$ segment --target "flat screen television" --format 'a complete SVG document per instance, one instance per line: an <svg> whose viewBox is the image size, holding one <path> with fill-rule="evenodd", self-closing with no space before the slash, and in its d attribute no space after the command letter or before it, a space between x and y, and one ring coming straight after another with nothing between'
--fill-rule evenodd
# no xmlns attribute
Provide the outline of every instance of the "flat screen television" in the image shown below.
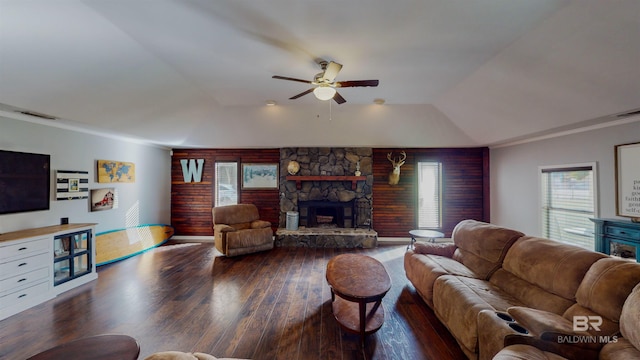
<svg viewBox="0 0 640 360"><path fill-rule="evenodd" d="M5 214L44 210L48 210L50 206L50 155L18 152L0 150L0 214Z"/></svg>

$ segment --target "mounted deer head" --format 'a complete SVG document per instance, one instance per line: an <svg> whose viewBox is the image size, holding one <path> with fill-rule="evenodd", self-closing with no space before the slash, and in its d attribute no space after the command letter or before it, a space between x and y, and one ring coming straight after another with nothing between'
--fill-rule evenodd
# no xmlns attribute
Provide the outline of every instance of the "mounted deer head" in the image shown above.
<svg viewBox="0 0 640 360"><path fill-rule="evenodd" d="M394 185L398 184L400 177L400 167L405 164L405 160L407 156L405 151L402 151L399 159L397 160L391 157L392 153L388 153L387 156L388 160L393 164L393 170L389 174L388 179L390 185Z"/></svg>

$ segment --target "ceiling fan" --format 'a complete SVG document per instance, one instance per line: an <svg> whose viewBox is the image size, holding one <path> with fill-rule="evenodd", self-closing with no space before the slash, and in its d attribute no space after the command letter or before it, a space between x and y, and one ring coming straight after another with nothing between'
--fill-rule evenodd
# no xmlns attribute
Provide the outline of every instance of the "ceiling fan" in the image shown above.
<svg viewBox="0 0 640 360"><path fill-rule="evenodd" d="M312 81L294 78L275 75L271 78L301 82L314 85L315 86L303 92L293 96L288 99L296 99L312 92L320 100L327 100L334 99L339 105L347 101L337 92L336 88L355 87L375 87L379 85L379 80L362 80L340 81L334 81L342 67L342 65L332 61L320 61L319 64L323 71L315 75L314 80Z"/></svg>

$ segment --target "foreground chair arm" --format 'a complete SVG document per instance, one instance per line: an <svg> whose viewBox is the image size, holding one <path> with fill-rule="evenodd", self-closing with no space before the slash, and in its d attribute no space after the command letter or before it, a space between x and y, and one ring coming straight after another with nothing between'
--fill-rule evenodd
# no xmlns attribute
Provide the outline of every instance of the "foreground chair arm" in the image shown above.
<svg viewBox="0 0 640 360"><path fill-rule="evenodd" d="M536 349L520 348L520 351L536 353L536 350L552 353L560 356L566 359L585 360L598 359L599 354L602 344L597 343L583 342L573 343L573 340L578 340L581 338L573 338L573 335L564 334L558 333L548 332L539 337L529 336L517 334L512 334L505 336L504 343L505 348L514 345L527 345ZM560 343L557 339L562 339ZM501 359L498 355L496 359ZM565 342L567 340L572 342Z"/></svg>

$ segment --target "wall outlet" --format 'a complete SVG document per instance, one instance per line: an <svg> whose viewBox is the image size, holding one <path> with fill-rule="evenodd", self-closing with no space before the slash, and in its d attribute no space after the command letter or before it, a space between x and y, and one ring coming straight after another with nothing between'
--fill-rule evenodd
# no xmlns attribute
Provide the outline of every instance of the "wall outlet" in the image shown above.
<svg viewBox="0 0 640 360"><path fill-rule="evenodd" d="M60 219L60 224L63 225L67 224L69 223L69 219L68 217L64 217Z"/></svg>

